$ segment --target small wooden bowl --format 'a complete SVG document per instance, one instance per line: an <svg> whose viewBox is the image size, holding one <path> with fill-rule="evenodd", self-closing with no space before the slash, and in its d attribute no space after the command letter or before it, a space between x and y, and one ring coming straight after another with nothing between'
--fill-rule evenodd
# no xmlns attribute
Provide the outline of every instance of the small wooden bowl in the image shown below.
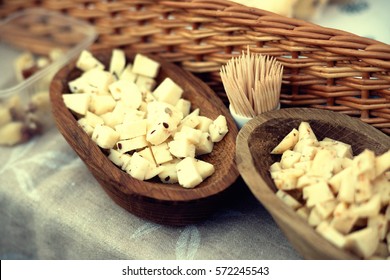
<svg viewBox="0 0 390 280"><path fill-rule="evenodd" d="M138 216L158 223L170 225L183 225L200 221L206 218L223 203L229 186L236 180L239 174L235 162L235 141L238 131L226 107L213 91L200 80L188 72L171 63L166 62L155 56L147 55L161 64L159 75L156 80L159 84L165 77L169 77L184 89L183 97L191 101L193 108L200 108L200 114L214 119L221 114L225 116L228 124L229 132L221 142L215 144L212 153L199 158L213 164L216 170L214 174L208 178L194 189L185 189L176 184L164 184L157 181L140 181L133 178L112 163L103 152L79 126L75 117L65 106L62 96L63 93L69 92L68 82L78 77L81 73L75 66L75 61L62 68L55 76L51 84L50 91L52 110L57 127L69 144L83 161L106 192L116 203L130 212ZM93 51L95 57L108 66L112 50ZM132 62L136 53L126 52L127 60Z"/></svg>
<svg viewBox="0 0 390 280"><path fill-rule="evenodd" d="M324 110L303 108L292 108L290 109L283 109L262 114L248 122L240 131L237 138L236 151L236 160L240 174L254 195L270 213L295 249L306 259L357 259L358 257L349 252L339 249L323 238L305 221L275 195L276 187L270 175L269 170L270 165L276 161L280 161L280 156L270 154L271 150L294 128L298 127L301 121L308 121L318 139L329 137L352 145L354 155L358 154L368 148L379 154L386 152L390 147L390 138L378 130L369 125L362 122L358 119L352 118L342 114Z"/></svg>

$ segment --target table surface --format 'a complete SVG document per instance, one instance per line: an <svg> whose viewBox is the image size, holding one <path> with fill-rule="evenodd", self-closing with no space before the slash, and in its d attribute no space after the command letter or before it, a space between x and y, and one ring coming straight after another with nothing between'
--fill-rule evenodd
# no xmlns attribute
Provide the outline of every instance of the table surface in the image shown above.
<svg viewBox="0 0 390 280"><path fill-rule="evenodd" d="M25 144L12 148L0 147L0 259L183 259L301 259L266 210L261 205L251 194L245 184L241 183L237 200L220 209L206 221L183 227L172 227L156 224L132 215L115 204L107 195L54 126L49 132ZM346 30L367 37L390 43L390 22L386 17L387 10L383 6L389 7L390 2L383 0L355 0L352 5L330 6L315 22L322 25ZM366 24L368 18L371 24Z"/></svg>

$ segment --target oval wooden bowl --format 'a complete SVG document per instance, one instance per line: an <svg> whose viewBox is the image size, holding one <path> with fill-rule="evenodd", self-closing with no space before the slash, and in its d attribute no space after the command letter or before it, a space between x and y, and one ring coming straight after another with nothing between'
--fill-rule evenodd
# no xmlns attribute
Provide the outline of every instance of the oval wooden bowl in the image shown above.
<svg viewBox="0 0 390 280"><path fill-rule="evenodd" d="M358 257L346 251L339 249L320 236L313 228L275 195L277 189L268 171L271 164L280 160L280 156L270 154L271 150L294 128L297 128L301 121L308 121L318 139L329 137L352 145L354 156L368 148L379 154L383 153L390 148L390 138L381 132L357 119L338 113L318 109L298 108L283 109L262 114L248 122L239 132L236 145L236 161L241 175L253 194L264 206L269 212L295 249L306 259L357 259Z"/></svg>
<svg viewBox="0 0 390 280"><path fill-rule="evenodd" d="M160 73L156 80L159 84L165 77L169 77L184 89L183 97L191 101L193 108L200 108L200 114L214 119L221 114L225 116L228 124L229 132L221 142L215 144L212 153L201 157L201 159L214 164L216 170L214 174L208 178L194 189L185 189L176 184L164 184L157 181L141 181L134 179L111 162L104 153L79 126L74 115L66 108L62 98L63 93L69 92L67 83L82 74L75 66L75 60L63 68L54 76L50 89L50 95L52 106L52 111L57 127L69 144L83 161L106 192L116 203L130 212L140 217L159 223L170 225L183 225L200 221L206 218L223 203L228 188L237 178L239 174L235 162L235 142L237 134L237 129L226 107L213 91L201 81L188 72L155 56L147 55L161 64ZM107 67L110 60L112 50L92 52ZM127 59L133 61L135 54L130 52L126 52Z"/></svg>

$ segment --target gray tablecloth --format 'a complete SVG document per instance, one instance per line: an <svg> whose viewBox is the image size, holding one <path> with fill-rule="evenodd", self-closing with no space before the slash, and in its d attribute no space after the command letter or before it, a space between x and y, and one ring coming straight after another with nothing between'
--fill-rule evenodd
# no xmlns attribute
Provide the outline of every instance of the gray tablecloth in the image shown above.
<svg viewBox="0 0 390 280"><path fill-rule="evenodd" d="M181 227L172 227L160 225L139 218L122 209L110 199L58 131L54 128L46 134L28 143L12 148L0 148L0 259L182 259L295 259L300 258L288 242L271 217L244 186L238 200L218 211L208 220L198 224Z"/></svg>

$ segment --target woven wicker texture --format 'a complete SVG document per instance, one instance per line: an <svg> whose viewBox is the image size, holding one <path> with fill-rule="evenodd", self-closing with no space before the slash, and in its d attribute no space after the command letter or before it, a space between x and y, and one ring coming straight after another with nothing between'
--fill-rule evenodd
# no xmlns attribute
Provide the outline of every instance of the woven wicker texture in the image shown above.
<svg viewBox="0 0 390 280"><path fill-rule="evenodd" d="M146 53L156 53L168 60L179 63L186 69L196 74L211 86L222 99L226 99L219 72L221 65L225 63L233 56L239 55L249 44L251 52L274 56L284 65L284 70L281 103L283 107L312 107L341 112L361 119L390 135L390 45L339 30L326 28L307 22L281 16L262 10L246 7L224 0L160 1L144 0L103 1L95 0L43 0L39 1L3 0L0 10L0 18L16 10L34 6L39 6L64 13L77 18L87 20L95 26L100 35L92 48L119 47Z"/></svg>

